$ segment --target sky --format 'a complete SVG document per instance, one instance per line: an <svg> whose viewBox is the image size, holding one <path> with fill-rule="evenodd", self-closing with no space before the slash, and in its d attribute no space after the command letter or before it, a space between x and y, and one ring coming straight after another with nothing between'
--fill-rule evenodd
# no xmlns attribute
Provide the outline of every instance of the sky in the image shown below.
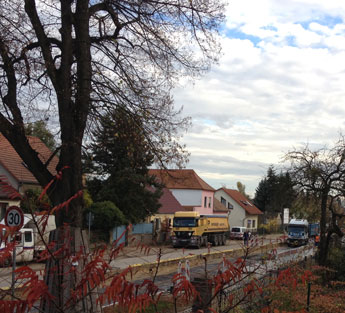
<svg viewBox="0 0 345 313"><path fill-rule="evenodd" d="M345 133L345 2L341 0L231 0L227 8L227 21L221 36L222 52L218 65L213 66L210 72L191 84L175 88L174 95L176 107L183 106L183 114L192 117L193 125L182 139L191 155L187 168L191 168L210 185L215 188L223 187L236 188L236 182L241 181L246 187L246 192L253 196L258 183L265 175L269 166L283 167L282 160L285 153L295 148L299 149L306 144L315 148L333 144L341 133Z"/></svg>

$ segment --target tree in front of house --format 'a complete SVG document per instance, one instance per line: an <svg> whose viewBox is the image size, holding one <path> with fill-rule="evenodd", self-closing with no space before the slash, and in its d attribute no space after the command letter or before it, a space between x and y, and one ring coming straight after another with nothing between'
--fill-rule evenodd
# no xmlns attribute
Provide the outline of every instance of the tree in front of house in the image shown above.
<svg viewBox="0 0 345 313"><path fill-rule="evenodd" d="M56 210L56 221L59 231L66 223L76 227L74 232L79 232L83 216L82 185L82 148L85 138L85 133L101 115L119 104L153 122L159 119L161 129L178 129L181 125L181 119L173 105L171 91L180 76L195 77L205 72L218 57L220 50L217 31L224 20L224 3L218 0L202 1L165 1L85 0L63 1L39 0L1 0L0 5L0 131L11 144L42 187L48 185L47 193L53 206L68 203L68 209ZM32 117L32 113L43 112L49 118L53 117L59 121L58 129L61 146L56 178L48 169L48 164L42 161L28 142L25 131L25 125ZM50 284L55 299L50 308L44 307L41 311L63 312L65 303L64 288ZM70 280L75 276L64 271L59 259L55 258L53 267L61 271L53 273L58 281ZM172 143L171 150L181 152L179 146Z"/></svg>
<svg viewBox="0 0 345 313"><path fill-rule="evenodd" d="M29 123L24 126L25 128L25 134L29 136L33 136L37 137L52 151L56 150L57 144L54 137L54 136L48 128L47 124L45 121L39 120L41 121L31 122Z"/></svg>
<svg viewBox="0 0 345 313"><path fill-rule="evenodd" d="M88 182L88 188L94 201L111 201L119 208L129 222L136 223L157 212L160 206L159 199L162 193L162 186L156 181L154 177L148 174L148 168L153 164L154 156L150 143L146 136L144 121L139 117L128 112L124 108L119 107L100 119L100 124L94 133L94 142L90 147L92 160L90 169L92 169L97 176Z"/></svg>
<svg viewBox="0 0 345 313"><path fill-rule="evenodd" d="M326 265L330 241L334 233L341 238L344 234L339 227L339 221L345 217L344 210L341 205L341 201L344 199L345 193L345 139L342 135L332 148L325 147L317 150L313 149L306 145L300 149L296 149L286 154L285 159L290 162L290 167L289 172L294 182L301 192L312 194L318 201L318 206L320 214L320 225L321 237L319 249L319 257L318 261L320 265Z"/></svg>

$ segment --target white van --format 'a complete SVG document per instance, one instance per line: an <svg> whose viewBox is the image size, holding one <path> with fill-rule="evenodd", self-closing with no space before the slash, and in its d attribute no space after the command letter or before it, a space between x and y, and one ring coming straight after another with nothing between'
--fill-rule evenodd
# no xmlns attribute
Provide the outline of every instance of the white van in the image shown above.
<svg viewBox="0 0 345 313"><path fill-rule="evenodd" d="M230 233L230 239L243 239L243 236L246 231L247 231L246 227L234 226L236 227L232 227Z"/></svg>

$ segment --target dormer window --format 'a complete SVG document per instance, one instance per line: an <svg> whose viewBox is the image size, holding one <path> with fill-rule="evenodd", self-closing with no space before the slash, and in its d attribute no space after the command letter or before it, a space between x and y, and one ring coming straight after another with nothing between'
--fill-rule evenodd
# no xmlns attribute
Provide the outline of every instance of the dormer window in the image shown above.
<svg viewBox="0 0 345 313"><path fill-rule="evenodd" d="M226 208L226 201L222 196L221 198L221 204L225 206Z"/></svg>

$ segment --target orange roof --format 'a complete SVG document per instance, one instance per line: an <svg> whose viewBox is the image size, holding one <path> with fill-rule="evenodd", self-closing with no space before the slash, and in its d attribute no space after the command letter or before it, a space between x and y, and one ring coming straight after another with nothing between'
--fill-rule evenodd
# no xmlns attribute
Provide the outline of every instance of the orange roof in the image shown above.
<svg viewBox="0 0 345 313"><path fill-rule="evenodd" d="M4 167L18 182L33 184L38 184L38 182L31 172L28 169L24 162L4 136L0 132L0 165ZM28 141L31 146L37 153L42 162L46 162L52 154L51 150L37 137L28 136ZM48 166L49 171L55 176L56 171L55 169L58 162L58 159L55 155Z"/></svg>
<svg viewBox="0 0 345 313"><path fill-rule="evenodd" d="M214 198L214 207L213 211L215 212L219 212L228 213L229 211L218 199Z"/></svg>
<svg viewBox="0 0 345 313"><path fill-rule="evenodd" d="M159 181L161 181L167 188L172 189L192 189L201 190L214 191L214 189L203 180L196 174L194 170L190 169L166 170L154 169L149 170L149 174L157 177Z"/></svg>
<svg viewBox="0 0 345 313"><path fill-rule="evenodd" d="M240 205L248 214L257 215L263 214L264 213L260 210L242 194L237 190L221 188L217 190L222 190L226 193Z"/></svg>
<svg viewBox="0 0 345 313"><path fill-rule="evenodd" d="M163 214L172 214L178 211L182 211L184 209L183 208L176 198L174 196L170 190L166 188L163 188L163 193L159 201L161 205L161 206L158 211L158 213Z"/></svg>

